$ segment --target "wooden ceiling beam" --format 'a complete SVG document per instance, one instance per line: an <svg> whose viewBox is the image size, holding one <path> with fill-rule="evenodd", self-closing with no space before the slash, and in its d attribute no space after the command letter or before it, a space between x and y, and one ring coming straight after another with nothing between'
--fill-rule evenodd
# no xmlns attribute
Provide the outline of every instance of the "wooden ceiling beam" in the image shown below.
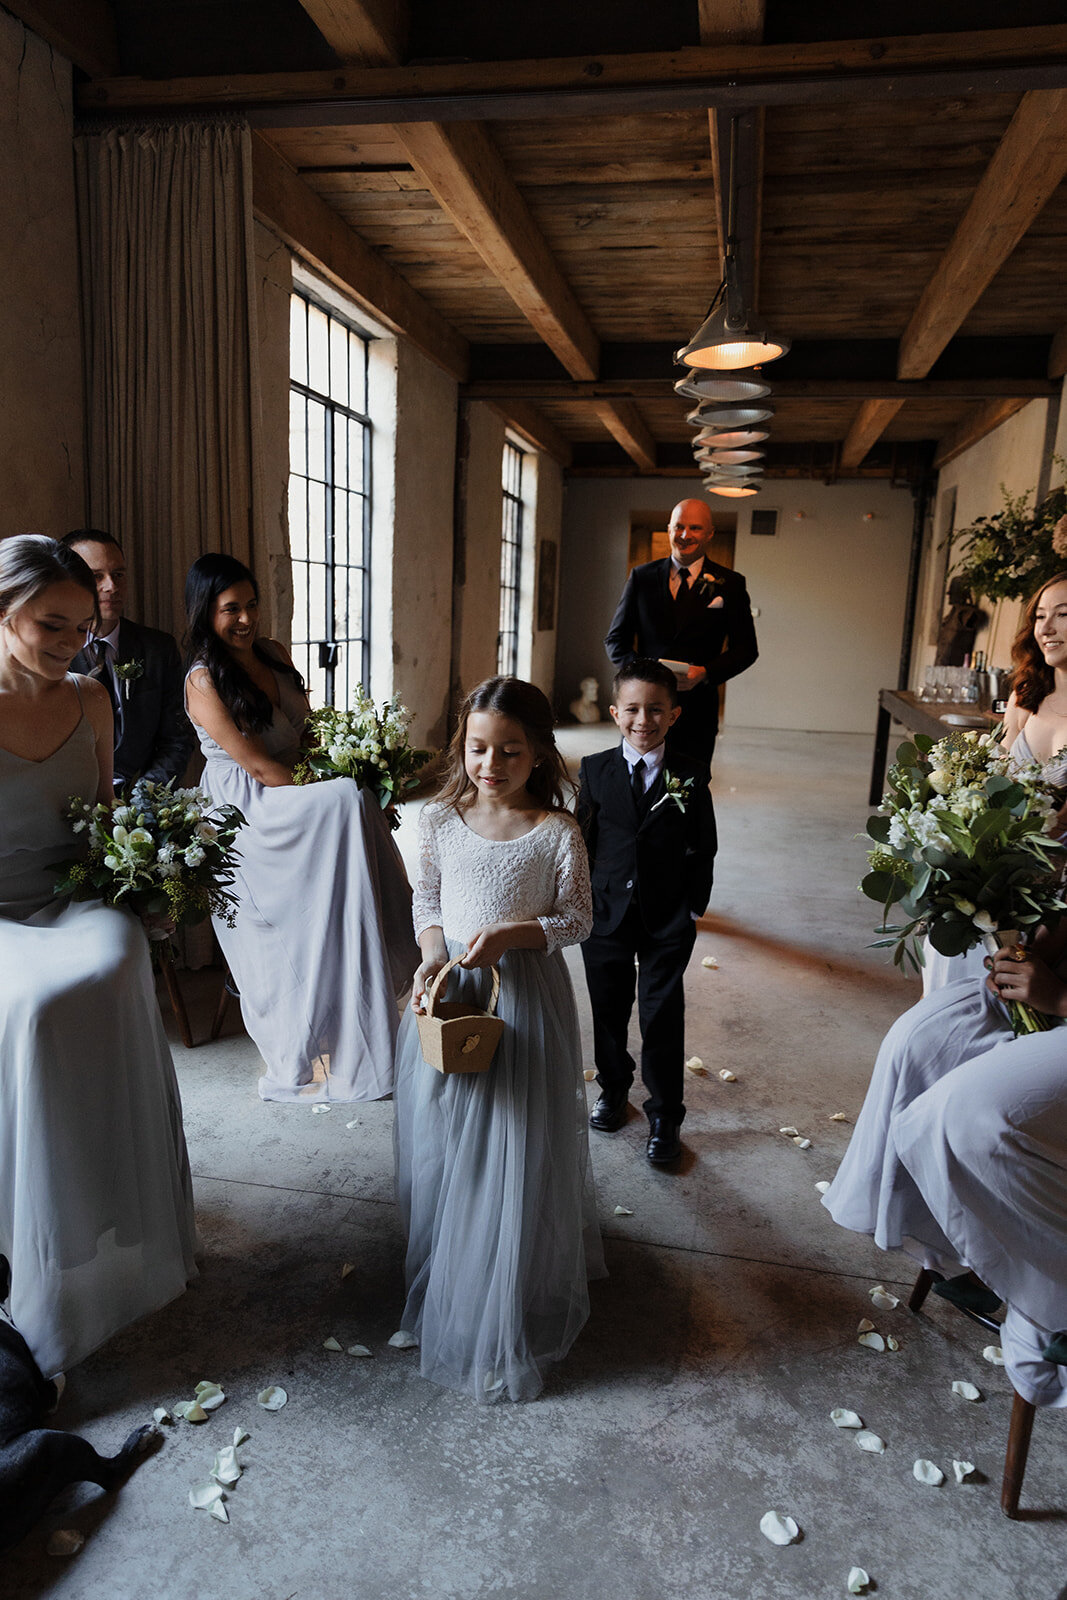
<svg viewBox="0 0 1067 1600"><path fill-rule="evenodd" d="M1062 372L1049 378L1003 379L931 379L902 382L898 380L814 379L783 380L771 374L774 400L798 399L838 402L873 400L982 400L992 398L1047 398L1058 392L1057 376L1062 377ZM585 404L614 399L661 400L674 398L672 377L660 379L598 380L587 381L504 379L474 380L463 385L463 398L499 401L510 399Z"/></svg>
<svg viewBox="0 0 1067 1600"><path fill-rule="evenodd" d="M304 260L343 290L394 333L403 336L444 369L461 380L466 376L470 351L466 340L312 190L261 136L252 135L253 203L256 214Z"/></svg>
<svg viewBox="0 0 1067 1600"><path fill-rule="evenodd" d="M522 401L496 403L496 408L512 429L529 443L552 458L565 468L570 466L573 456L572 447L551 421L533 405Z"/></svg>
<svg viewBox="0 0 1067 1600"><path fill-rule="evenodd" d="M898 377L905 380L925 377L1067 173L1067 90L1031 91L1024 95L911 318L901 340L898 357ZM868 400L860 408L843 445L841 464L846 471L856 466L900 408L889 401Z"/></svg>
<svg viewBox="0 0 1067 1600"><path fill-rule="evenodd" d="M1025 399L994 400L976 408L972 413L940 440L933 464L934 469L938 470L988 435L1027 404Z"/></svg>
<svg viewBox="0 0 1067 1600"><path fill-rule="evenodd" d="M1064 87L1067 83L1067 23L1034 27L796 44L696 46L675 51L514 61L324 70L155 80L132 77L99 77L81 88L77 102L83 112L149 111L158 112L225 107L244 111L261 126L323 126L608 114L713 106L728 109L764 105L850 103Z"/></svg>
<svg viewBox="0 0 1067 1600"><path fill-rule="evenodd" d="M529 209L486 130L477 123L441 125L418 123L394 127L397 136L444 212L465 235L544 342L573 377L583 379L595 378L599 365L599 341L560 270Z"/></svg>
<svg viewBox="0 0 1067 1600"><path fill-rule="evenodd" d="M406 49L409 19L406 0L299 0L304 10L341 59L347 63L371 67L394 65L403 60Z"/></svg>
<svg viewBox="0 0 1067 1600"><path fill-rule="evenodd" d="M757 44L762 41L765 22L766 0L698 0L698 21L701 43L707 45L715 43L730 44Z"/></svg>
<svg viewBox="0 0 1067 1600"><path fill-rule="evenodd" d="M638 468L644 473L652 473L656 467L656 445L652 435L636 405L631 401L595 401L595 409L606 429L627 453Z"/></svg>
<svg viewBox="0 0 1067 1600"><path fill-rule="evenodd" d="M115 17L109 0L4 0L4 7L47 43L84 72L94 77L112 77L120 71L120 63Z"/></svg>

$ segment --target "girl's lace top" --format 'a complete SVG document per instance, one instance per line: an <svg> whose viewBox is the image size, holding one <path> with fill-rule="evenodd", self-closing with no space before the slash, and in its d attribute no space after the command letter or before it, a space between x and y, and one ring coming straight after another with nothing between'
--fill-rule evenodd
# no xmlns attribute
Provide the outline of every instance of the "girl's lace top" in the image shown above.
<svg viewBox="0 0 1067 1600"><path fill-rule="evenodd" d="M413 914L416 937L427 927L441 926L449 939L465 942L486 923L538 920L544 928L548 952L586 939L592 927L592 904L587 853L579 827L572 817L555 812L522 837L506 841L487 840L474 832L451 807L432 802L424 807L419 819L419 866L414 892Z"/></svg>

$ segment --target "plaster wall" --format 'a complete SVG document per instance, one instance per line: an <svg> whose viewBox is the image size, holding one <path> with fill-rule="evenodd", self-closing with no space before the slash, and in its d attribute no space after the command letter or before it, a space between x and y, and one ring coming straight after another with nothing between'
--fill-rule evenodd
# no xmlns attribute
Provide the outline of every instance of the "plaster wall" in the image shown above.
<svg viewBox="0 0 1067 1600"><path fill-rule="evenodd" d="M500 602L502 499L501 467L505 434L504 419L494 407L483 402L471 402L464 407L460 435L459 526L453 592L452 633L452 692L456 706L474 685L496 673Z"/></svg>
<svg viewBox="0 0 1067 1600"><path fill-rule="evenodd" d="M28 531L59 535L84 521L82 366L72 145L71 68L67 61L0 8L0 213L6 220L0 236L0 477L5 489L0 506L0 537Z"/></svg>
<svg viewBox="0 0 1067 1600"><path fill-rule="evenodd" d="M834 484L781 479L770 483L759 497L759 507L779 510L777 535L751 537L751 503L730 501L727 509L737 513L735 566L747 578L761 651L757 665L727 684L724 723L755 728L864 732L873 730L878 688L897 683L913 516L912 495L881 481ZM631 511L660 505L665 518L677 500L695 495L694 479L571 479L564 495L562 571L556 679L557 700L564 705L577 696L579 679L591 673L600 679L602 708L610 702L611 669L602 642L625 580Z"/></svg>
<svg viewBox="0 0 1067 1600"><path fill-rule="evenodd" d="M1067 451L1067 423L1062 408L1050 418L1049 401L1036 399L942 469L939 477L933 514L924 542L910 684L914 689L923 681L926 667L934 662L937 627L947 605L945 597L945 569L951 555L944 542L950 529L961 530L981 516L988 516L1003 509L1005 491L1014 497L1037 488L1045 455L1059 428L1058 452ZM980 602L991 620L976 638L976 647L985 651L990 664L1001 667L1009 666L1011 641L1019 623L1020 602ZM1063 473L1053 465L1049 483L1062 482Z"/></svg>

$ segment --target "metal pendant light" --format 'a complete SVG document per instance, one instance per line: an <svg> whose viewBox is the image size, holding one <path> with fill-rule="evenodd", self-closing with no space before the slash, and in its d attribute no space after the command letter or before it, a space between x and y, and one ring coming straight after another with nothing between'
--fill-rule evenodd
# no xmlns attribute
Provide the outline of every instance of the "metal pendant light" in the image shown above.
<svg viewBox="0 0 1067 1600"><path fill-rule="evenodd" d="M771 387L755 374L744 372L728 378L706 375L696 371L692 371L673 385L675 393L685 398L690 398L703 402L721 403L730 402L736 403L757 401L765 398L771 394Z"/></svg>
<svg viewBox="0 0 1067 1600"><path fill-rule="evenodd" d="M705 478L702 483L707 492L729 498L738 498L749 497L759 492L759 485L749 482L743 482L735 484L711 478Z"/></svg>
<svg viewBox="0 0 1067 1600"><path fill-rule="evenodd" d="M770 436L766 431L758 428L733 430L726 430L714 427L707 427L695 436L694 446L707 446L717 449L747 448L762 443Z"/></svg>
<svg viewBox="0 0 1067 1600"><path fill-rule="evenodd" d="M733 428L746 428L770 419L774 414L774 408L766 405L724 405L702 404L687 414L685 420L692 425L700 427Z"/></svg>

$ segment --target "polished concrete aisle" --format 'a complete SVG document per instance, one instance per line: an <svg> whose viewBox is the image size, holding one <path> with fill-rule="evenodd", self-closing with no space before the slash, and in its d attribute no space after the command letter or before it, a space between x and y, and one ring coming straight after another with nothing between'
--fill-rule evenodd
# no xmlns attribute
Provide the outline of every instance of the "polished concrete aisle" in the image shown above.
<svg viewBox="0 0 1067 1600"><path fill-rule="evenodd" d="M1010 1524L997 1506L1011 1393L1003 1373L981 1359L988 1336L939 1302L923 1316L874 1310L867 1291L879 1281L906 1295L912 1266L833 1226L813 1186L834 1173L856 1115L881 1033L919 992L867 947L877 910L858 895L870 744L868 738L727 731L718 750L714 790L722 841L716 888L688 978L688 1047L710 1070L690 1079L685 1161L676 1175L647 1167L639 1090L625 1130L591 1137L610 1278L593 1286L593 1315L572 1354L537 1403L482 1409L417 1377L416 1356L387 1346L402 1307L402 1243L392 1192L391 1105L336 1107L327 1114L257 1101L257 1055L243 1035L176 1055L184 1099L205 1255L199 1285L75 1370L57 1420L109 1450L154 1409L190 1397L198 1379L219 1381L228 1399L201 1427L181 1422L117 1497L80 1490L0 1566L0 1593L84 1600L459 1600L825 1600L844 1595L850 1567L866 1567L882 1600L1057 1600L1067 1579L1067 1416L1038 1415L1023 1502L1035 1516ZM238 1424L251 1432L224 1526L187 1502ZM884 1455L865 1454L829 1420L835 1406L853 1408L887 1443ZM759 1534L760 1516L773 1508L798 1520L802 1542L776 1549ZM900 1337L899 1353L875 1354L856 1343L861 1317ZM44 1555L46 1535L54 1527L78 1527L87 1541L71 1559ZM949 1475L943 1488L920 1487L911 1472L917 1457L933 1458ZM190 981L205 1030L217 976ZM289 1404L273 1415L255 1403L266 1384L284 1385ZM324 1350L329 1337L371 1347L370 1361ZM578 952L569 952L586 1037L590 1026ZM574 730L565 737L571 754L609 736ZM978 1479L956 1486L952 1458L976 1462ZM981 1404L955 1397L953 1379L978 1384ZM802 1151L778 1130L791 1124L813 1142Z"/></svg>

